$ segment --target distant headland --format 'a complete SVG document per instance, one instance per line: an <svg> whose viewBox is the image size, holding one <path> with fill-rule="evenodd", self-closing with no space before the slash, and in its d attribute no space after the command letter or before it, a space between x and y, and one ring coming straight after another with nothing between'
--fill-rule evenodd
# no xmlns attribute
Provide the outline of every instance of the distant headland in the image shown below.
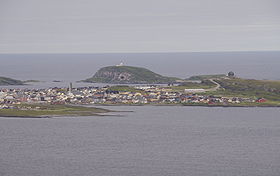
<svg viewBox="0 0 280 176"><path fill-rule="evenodd" d="M5 85L22 85L25 83L22 81L10 78L4 77L0 77L0 86Z"/></svg>
<svg viewBox="0 0 280 176"><path fill-rule="evenodd" d="M19 80L6 77L0 77L0 86L4 86L15 85L24 85L30 83L36 83L41 81L38 80L27 80L23 81Z"/></svg>
<svg viewBox="0 0 280 176"><path fill-rule="evenodd" d="M104 67L98 70L94 75L94 76L88 79L84 80L84 82L101 83L122 84L165 84L172 83L182 80L178 78L163 76L145 68L129 66L126 66L122 64L118 64L120 65Z"/></svg>

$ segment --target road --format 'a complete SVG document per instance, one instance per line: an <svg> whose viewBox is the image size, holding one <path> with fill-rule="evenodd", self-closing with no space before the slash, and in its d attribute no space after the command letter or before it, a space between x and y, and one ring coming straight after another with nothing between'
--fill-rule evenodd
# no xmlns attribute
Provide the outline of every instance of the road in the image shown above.
<svg viewBox="0 0 280 176"><path fill-rule="evenodd" d="M216 91L221 88L221 85L213 80L214 79L209 79L209 81L210 81L216 85L217 86L209 89L205 89L205 91L209 91L207 92L212 91Z"/></svg>

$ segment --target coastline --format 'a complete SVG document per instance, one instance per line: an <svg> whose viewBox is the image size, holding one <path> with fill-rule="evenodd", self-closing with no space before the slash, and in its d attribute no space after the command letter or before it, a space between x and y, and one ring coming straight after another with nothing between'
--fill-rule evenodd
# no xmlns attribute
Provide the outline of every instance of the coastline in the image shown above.
<svg viewBox="0 0 280 176"><path fill-rule="evenodd" d="M244 108L255 108L259 107L264 108L279 108L280 106L280 105L268 105L264 104L254 105L243 105L237 104L225 105L211 104L213 105L205 104L188 104L178 103L176 104L95 104L92 106L109 106L107 107L114 106L182 106L199 107L204 107L208 108L215 107L222 107L226 108L229 107Z"/></svg>
<svg viewBox="0 0 280 176"><path fill-rule="evenodd" d="M11 118L34 119L39 119L59 117L68 117L97 116L101 117L102 116L123 116L120 114L109 114L115 112L121 113L122 112L134 112L132 111L118 111L100 108L98 107L128 106L126 107L133 106L171 106L192 107L215 108L279 108L280 105L274 104L276 105L266 104L254 104L250 105L246 104L247 105L237 104L224 105L218 104L187 104L181 103L167 104L161 103L157 104L156 103L152 104L95 104L90 106L88 105L65 105L63 106L59 105L53 106L49 105L47 110L32 110L4 109L0 109L0 118ZM32 104L29 106L38 106L38 104ZM73 108L70 110L64 108L66 108ZM43 108L47 105L42 105Z"/></svg>

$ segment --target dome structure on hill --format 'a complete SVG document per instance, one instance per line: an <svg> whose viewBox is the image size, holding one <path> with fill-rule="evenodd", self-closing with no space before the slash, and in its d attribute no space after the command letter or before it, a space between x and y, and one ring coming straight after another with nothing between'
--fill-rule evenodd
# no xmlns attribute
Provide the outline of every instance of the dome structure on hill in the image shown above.
<svg viewBox="0 0 280 176"><path fill-rule="evenodd" d="M231 71L228 73L228 77L234 77L235 75L233 71Z"/></svg>

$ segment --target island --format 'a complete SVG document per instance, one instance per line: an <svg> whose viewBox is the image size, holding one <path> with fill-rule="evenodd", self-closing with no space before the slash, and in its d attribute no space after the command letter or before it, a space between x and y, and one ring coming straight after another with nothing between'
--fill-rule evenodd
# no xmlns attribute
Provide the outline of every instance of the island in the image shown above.
<svg viewBox="0 0 280 176"><path fill-rule="evenodd" d="M164 84L173 83L182 79L171 77L167 77L153 72L145 68L129 66L119 65L115 66L112 66L104 67L98 70L94 75L94 76L88 79L82 81L87 82L95 83L97 82L101 83L122 84Z"/></svg>
<svg viewBox="0 0 280 176"><path fill-rule="evenodd" d="M5 85L3 86L10 85L22 85L25 83L22 81L10 78L4 77L0 77L0 86L1 86Z"/></svg>

